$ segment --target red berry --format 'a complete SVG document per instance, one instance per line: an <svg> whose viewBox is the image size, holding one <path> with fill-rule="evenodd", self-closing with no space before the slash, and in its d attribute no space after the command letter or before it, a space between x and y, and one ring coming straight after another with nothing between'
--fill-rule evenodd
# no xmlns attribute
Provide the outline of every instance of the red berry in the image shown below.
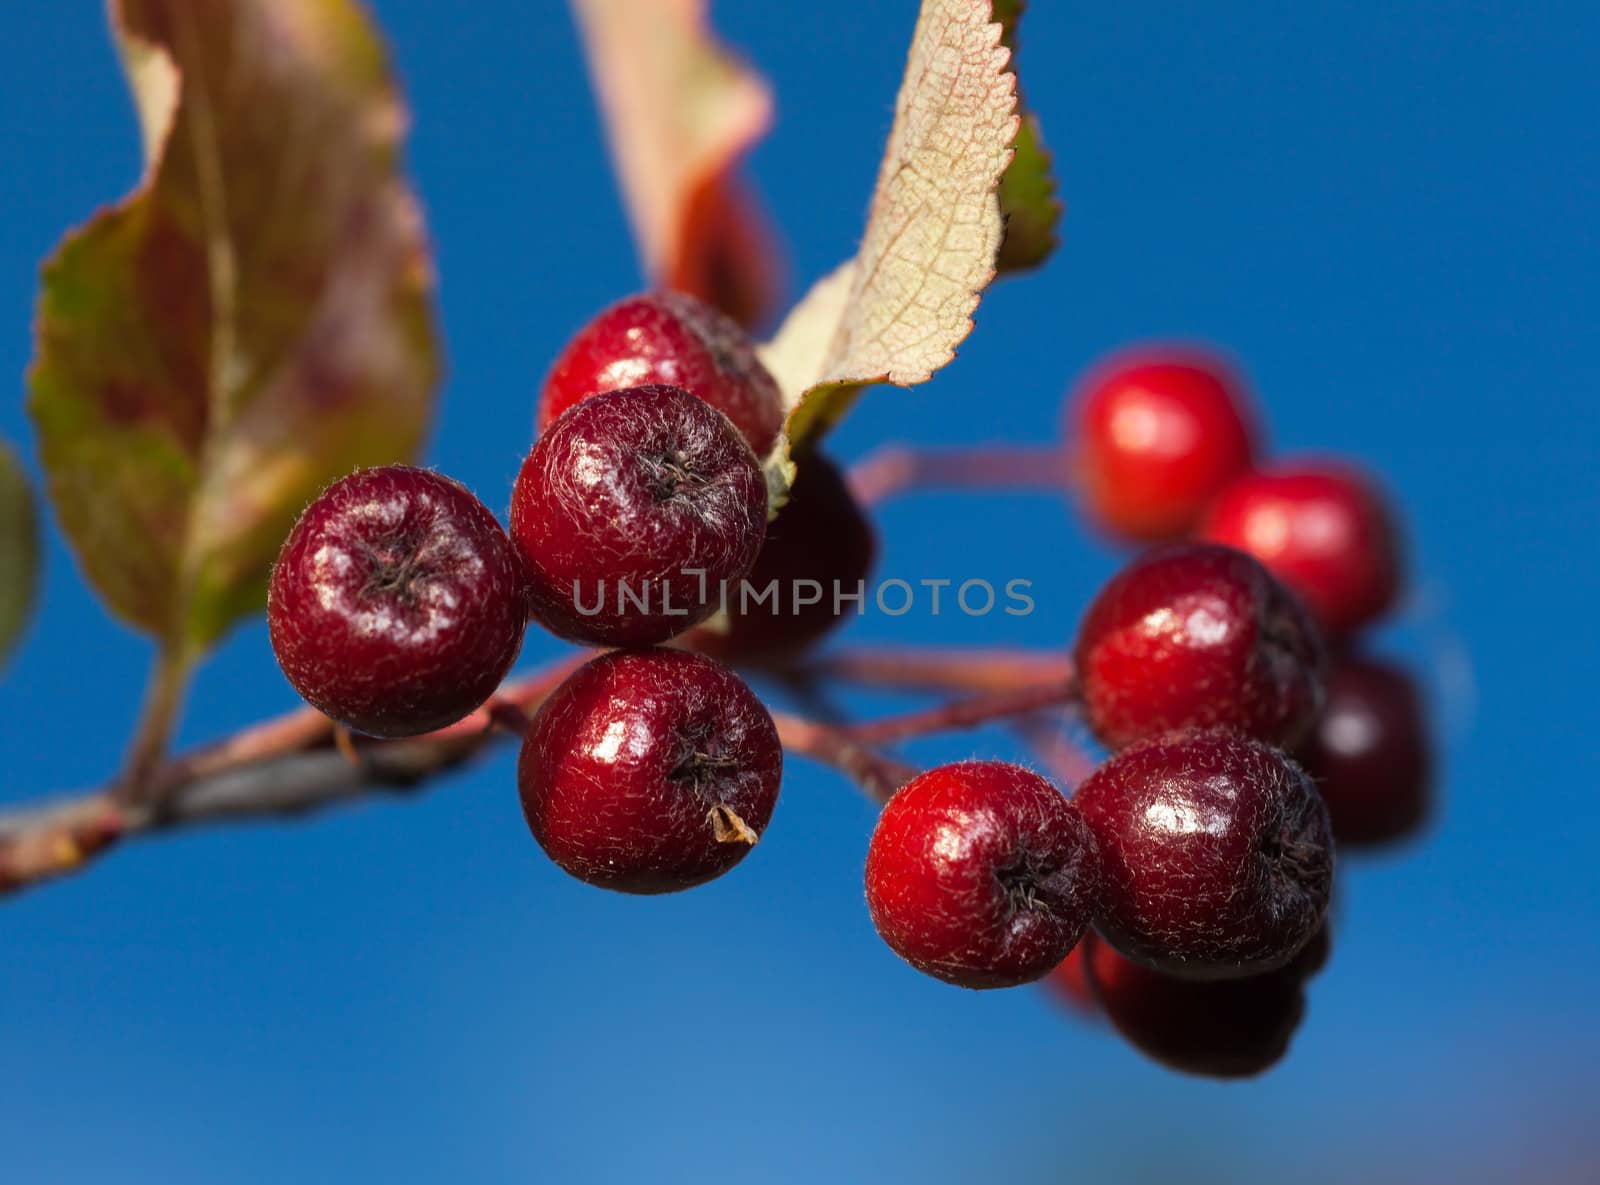
<svg viewBox="0 0 1600 1185"><path fill-rule="evenodd" d="M1038 979L1056 967L1082 936L1094 913L1099 874L1094 840L1075 809L1051 783L1031 771L1001 762L962 762L926 771L902 787L884 808L871 840L866 865L867 902L874 923L887 945L920 971L958 986L973 988L1008 987Z"/></svg>
<svg viewBox="0 0 1600 1185"><path fill-rule="evenodd" d="M1096 998L1112 1026L1137 1049L1164 1066L1185 1073L1220 1078L1240 1078L1258 1075L1282 1060L1305 1012L1301 975L1289 968L1228 981L1196 982L1163 974L1130 961L1104 942L1090 944L1088 977Z"/></svg>
<svg viewBox="0 0 1600 1185"><path fill-rule="evenodd" d="M632 296L602 312L573 338L561 354L545 384L539 411L540 430L544 430L570 407L596 393L646 385L668 385L683 388L726 414L756 453L764 456L774 445L783 420L782 399L775 380L760 361L747 334L727 316L686 294L667 291Z"/></svg>
<svg viewBox="0 0 1600 1185"><path fill-rule="evenodd" d="M1097 931L1123 953L1149 967L1186 978L1211 979L1244 977L1286 965L1305 947L1323 921L1331 888L1334 852L1326 808L1308 776L1280 751L1233 733L1216 731L1175 735L1143 742L1112 757L1081 785L1074 799L1098 840L1104 874Z"/></svg>
<svg viewBox="0 0 1600 1185"><path fill-rule="evenodd" d="M1064 960L1046 976L1043 982L1058 999L1085 1016L1097 1016L1102 1012L1088 977L1088 966L1095 937L1092 931L1086 933Z"/></svg>
<svg viewBox="0 0 1600 1185"><path fill-rule="evenodd" d="M1397 527L1384 497L1365 475L1344 465L1299 463L1244 476L1223 490L1202 523L1201 536L1252 553L1302 597L1330 635L1340 635L1374 620L1391 607L1399 592L1401 565Z"/></svg>
<svg viewBox="0 0 1600 1185"><path fill-rule="evenodd" d="M1179 728L1224 726L1279 744L1291 743L1308 731L1323 703L1325 656L1318 629L1298 601L1251 556L1211 544L1168 544L1155 549L1127 565L1094 599L1080 628L1074 654L1081 699L1088 722L1102 741L1113 748Z"/></svg>
<svg viewBox="0 0 1600 1185"><path fill-rule="evenodd" d="M814 454L799 461L798 477L784 506L768 527L765 544L743 587L729 591L725 629L716 624L698 629L691 639L694 648L731 661L781 664L804 651L853 613L853 603L841 598L862 592L876 555L876 538L870 521L853 497L840 471L829 460Z"/></svg>
<svg viewBox="0 0 1600 1185"><path fill-rule="evenodd" d="M1431 753L1423 703L1414 682L1404 671L1383 662L1348 656L1336 665L1329 684L1328 702L1316 727L1299 750L1299 758L1318 785L1329 809L1335 840L1347 846L1374 846L1411 836L1425 821L1431 805Z"/></svg>
<svg viewBox="0 0 1600 1185"><path fill-rule="evenodd" d="M652 894L684 889L722 875L743 859L770 821L781 782L782 750L770 713L737 675L709 659L683 651L653 649L610 653L591 661L569 677L541 707L525 736L518 765L519 790L526 822L539 845L563 870L588 883L629 893Z"/></svg>
<svg viewBox="0 0 1600 1185"><path fill-rule="evenodd" d="M1208 503L1229 480L1248 470L1253 459L1255 433L1241 381L1224 360L1204 351L1159 347L1122 354L1094 369L1073 399L1071 435L1088 510L1102 527L1135 540L1152 541L1182 536L1196 523Z"/></svg>
<svg viewBox="0 0 1600 1185"><path fill-rule="evenodd" d="M477 709L496 689L518 656L526 623L522 568L504 530L490 511L461 484L428 470L397 465L356 472L332 484L305 510L283 545L270 581L268 615L271 644L281 668L297 692L325 714L357 731L387 737L415 735L449 725Z"/></svg>
<svg viewBox="0 0 1600 1185"><path fill-rule="evenodd" d="M677 387L649 386L597 394L569 409L535 443L516 480L511 509L511 534L527 567L532 614L558 637L604 645L639 645L663 641L709 617L717 609L722 583L739 581L753 566L765 535L767 504L766 482L754 455L724 415Z"/></svg>

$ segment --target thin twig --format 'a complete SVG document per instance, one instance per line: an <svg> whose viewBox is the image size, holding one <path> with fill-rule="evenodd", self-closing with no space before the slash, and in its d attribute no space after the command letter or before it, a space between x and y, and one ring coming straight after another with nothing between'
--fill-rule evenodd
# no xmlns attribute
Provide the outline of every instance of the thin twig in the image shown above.
<svg viewBox="0 0 1600 1185"><path fill-rule="evenodd" d="M848 479L852 494L865 506L876 506L896 496L913 491L936 489L954 490L1059 491L1070 485L1070 466L1065 452L1058 446L980 445L945 449L887 446L869 455L852 467Z"/></svg>
<svg viewBox="0 0 1600 1185"><path fill-rule="evenodd" d="M298 816L347 801L413 789L481 754L490 743L524 732L531 713L588 654L578 654L503 687L497 696L456 725L412 739L388 740L348 737L342 747L335 724L307 708L247 729L221 741L158 764L139 800L122 798L116 784L74 798L0 814L0 891L19 888L79 869L121 839L211 822ZM978 693L934 708L853 726L780 713L773 716L787 752L811 758L843 772L880 804L917 772L914 767L879 751L879 746L999 720L1019 720L1071 699L1070 669L1059 659L990 651L928 655L906 651L855 654L845 665L859 675L876 675L880 682Z"/></svg>
<svg viewBox="0 0 1600 1185"><path fill-rule="evenodd" d="M1073 686L1073 665L1068 655L1022 650L988 649L933 650L885 647L843 650L821 658L808 669L811 673L861 685L896 689L951 693L985 694Z"/></svg>

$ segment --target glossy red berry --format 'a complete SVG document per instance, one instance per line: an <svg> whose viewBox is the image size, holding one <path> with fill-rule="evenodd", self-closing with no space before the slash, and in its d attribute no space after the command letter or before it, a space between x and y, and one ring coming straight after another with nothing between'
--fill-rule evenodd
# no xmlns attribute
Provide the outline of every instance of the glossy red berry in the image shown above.
<svg viewBox="0 0 1600 1185"><path fill-rule="evenodd" d="M1076 640L1075 659L1081 699L1087 721L1102 741L1113 748L1179 728L1224 726L1279 744L1293 743L1310 728L1323 704L1326 658L1318 629L1298 600L1249 555L1216 545L1186 543L1162 545L1133 561L1104 586L1087 611Z"/></svg>
<svg viewBox="0 0 1600 1185"><path fill-rule="evenodd" d="M1151 968L1186 978L1237 978L1283 967L1305 947L1322 923L1331 890L1334 849L1326 808L1309 777L1279 750L1233 733L1212 730L1147 740L1116 754L1081 785L1074 800L1098 840L1104 876L1096 928L1118 951Z"/></svg>
<svg viewBox="0 0 1600 1185"><path fill-rule="evenodd" d="M1222 491L1200 527L1203 537L1252 553L1299 594L1330 635L1340 635L1375 620L1393 605L1400 588L1401 564L1397 525L1384 497L1370 479L1349 465L1305 462L1278 466L1239 478Z"/></svg>
<svg viewBox="0 0 1600 1185"><path fill-rule="evenodd" d="M397 465L360 471L332 484L305 510L283 545L270 582L268 616L271 643L280 667L299 693L320 710L356 731L386 737L415 735L451 724L478 708L496 689L518 656L526 621L521 568L507 535L491 512L461 484L428 470Z"/></svg>
<svg viewBox="0 0 1600 1185"><path fill-rule="evenodd" d="M844 598L866 594L865 583L876 557L876 537L870 522L833 463L817 454L802 459L787 503L768 527L763 549L743 586L729 590L726 617L696 631L690 642L697 649L735 662L780 663L799 655L856 613L863 600L849 601Z"/></svg>
<svg viewBox="0 0 1600 1185"><path fill-rule="evenodd" d="M1100 872L1094 840L1075 809L1051 783L1031 771L1001 762L962 762L926 771L902 787L884 808L871 839L866 866L867 902L877 931L897 954L926 974L969 989L1007 987L1038 979L1056 967L1085 932L1095 909Z"/></svg>
<svg viewBox="0 0 1600 1185"><path fill-rule="evenodd" d="M1073 398L1070 434L1088 512L1103 528L1135 540L1152 541L1179 537L1193 527L1209 502L1228 481L1250 468L1256 435L1241 380L1224 360L1205 351L1153 346L1119 355L1093 370Z"/></svg>
<svg viewBox="0 0 1600 1185"><path fill-rule="evenodd" d="M684 293L664 291L632 296L603 311L571 340L559 357L545 385L538 414L541 432L573 405L599 392L649 385L668 385L683 388L727 415L757 454L763 456L774 446L783 418L782 399L776 382L758 358L748 334L728 317Z"/></svg>
<svg viewBox="0 0 1600 1185"><path fill-rule="evenodd" d="M1088 980L1102 1011L1119 1034L1147 1056L1172 1070L1215 1078L1242 1078L1260 1074L1282 1060L1304 1015L1304 995L1301 976L1290 968L1227 981L1195 982L1156 972L1124 957L1104 941L1088 944Z"/></svg>
<svg viewBox="0 0 1600 1185"><path fill-rule="evenodd" d="M1338 662L1330 679L1328 701L1316 727L1299 750L1299 758L1318 785L1328 807L1336 840L1346 846L1375 846L1412 836L1425 821L1431 806L1431 750L1423 702L1414 681L1402 670L1386 663L1352 656Z"/></svg>
<svg viewBox="0 0 1600 1185"><path fill-rule="evenodd" d="M746 576L760 551L766 530L767 486L757 459L724 415L677 387L649 386L602 393L570 407L535 443L516 480L511 509L511 535L528 569L529 596L534 617L559 637L602 645L641 645L663 641L708 618L718 607L721 586Z"/></svg>
<svg viewBox="0 0 1600 1185"><path fill-rule="evenodd" d="M652 894L685 889L722 875L743 859L768 825L777 799L782 774L782 748L769 712L736 674L707 658L682 651L653 649L609 653L581 667L543 704L525 735L518 766L519 789L526 822L539 845L563 870L588 883L629 893Z"/></svg>

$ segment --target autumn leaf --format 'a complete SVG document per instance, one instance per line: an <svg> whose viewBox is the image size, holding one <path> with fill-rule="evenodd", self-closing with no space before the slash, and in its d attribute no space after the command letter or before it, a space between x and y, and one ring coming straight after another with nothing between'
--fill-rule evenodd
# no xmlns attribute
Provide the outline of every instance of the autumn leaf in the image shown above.
<svg viewBox="0 0 1600 1185"><path fill-rule="evenodd" d="M775 497L793 475L789 456L833 426L865 384L917 385L951 360L968 333L982 292L995 277L1005 226L998 191L1012 159L1020 122L1016 113L1016 80L989 0L924 0L861 246L856 257L818 283L793 311L762 356L778 378L789 407L785 435L767 466Z"/></svg>
<svg viewBox="0 0 1600 1185"><path fill-rule="evenodd" d="M0 662L7 658L31 612L37 583L38 549L36 514L27 478L9 446L0 441Z"/></svg>
<svg viewBox="0 0 1600 1185"><path fill-rule="evenodd" d="M709 25L706 0L572 0L645 272L653 284L687 292L718 307L745 325L758 323L778 296L780 270L774 237L738 169L743 156L771 125L773 100L765 83L718 42Z"/></svg>
<svg viewBox="0 0 1600 1185"><path fill-rule="evenodd" d="M1019 91L1020 126L1014 146L1014 158L1001 180L998 192L1005 226L1004 237L997 261L1001 274L1032 269L1046 261L1058 244L1057 229L1064 210L1053 173L1052 157L1044 142L1038 117L1026 108ZM994 17L1003 27L1002 41L1015 56L1017 48L1017 25L1024 8L1024 0L994 0Z"/></svg>
<svg viewBox="0 0 1600 1185"><path fill-rule="evenodd" d="M145 135L146 174L133 194L69 235L44 268L29 400L52 501L87 576L116 613L160 641L167 654L197 655L239 618L262 608L270 563L297 513L323 485L355 467L411 459L424 439L438 377L429 258L418 204L397 171L407 118L376 33L355 0L111 0L111 17Z"/></svg>

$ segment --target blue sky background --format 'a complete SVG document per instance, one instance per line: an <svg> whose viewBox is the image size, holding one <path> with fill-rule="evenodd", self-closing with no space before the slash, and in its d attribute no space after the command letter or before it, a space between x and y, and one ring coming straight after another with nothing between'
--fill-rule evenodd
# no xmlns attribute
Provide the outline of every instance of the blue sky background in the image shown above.
<svg viewBox="0 0 1600 1185"><path fill-rule="evenodd" d="M1587 1115L1597 1086L1597 746L1600 303L1599 7L1573 2L1035 3L1024 28L1023 78L1057 152L1069 207L1065 247L1046 272L995 290L959 360L927 388L872 396L837 439L845 456L886 438L1052 440L1067 382L1102 351L1143 336L1185 335L1219 342L1245 362L1279 445L1353 453L1381 471L1407 510L1417 577L1412 612L1383 642L1425 669L1442 719L1446 809L1423 844L1346 868L1337 949L1289 1062L1259 1082L1220 1087L1164 1073L1032 990L972 995L918 977L879 945L864 911L859 877L872 811L836 776L796 761L768 839L733 876L674 899L635 900L584 888L543 861L518 817L509 752L406 804L379 803L300 826L261 826L132 845L86 875L0 905L0 1134L5 1180L19 1182L685 1182L1272 1181L1584 1181L1600 1149ZM530 429L534 392L561 341L593 310L640 284L569 22L558 3L378 1L417 116L411 157L437 242L451 371L430 459L502 506ZM0 374L12 376L0 431L32 452L20 400L37 266L64 230L133 184L138 140L97 2L11 3L0 58ZM723 3L718 23L775 81L781 121L752 164L788 241L797 289L854 249L914 17L909 0ZM43 613L0 688L1 800L97 783L118 765L148 649L99 610L55 536ZM1054 498L939 498L898 502L883 515L886 575L1032 578L1040 609L1029 619L867 619L858 638L1061 646L1114 558ZM194 742L294 704L256 626L235 634L201 678L183 737ZM922 760L1013 752L1001 737L960 737L921 748ZM531 637L525 663L556 651Z"/></svg>

